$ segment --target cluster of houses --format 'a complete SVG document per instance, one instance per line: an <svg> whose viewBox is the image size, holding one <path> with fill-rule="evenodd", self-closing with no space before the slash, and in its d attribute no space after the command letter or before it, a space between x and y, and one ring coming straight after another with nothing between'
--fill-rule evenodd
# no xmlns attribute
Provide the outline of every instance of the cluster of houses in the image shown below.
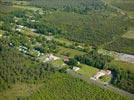
<svg viewBox="0 0 134 100"><path fill-rule="evenodd" d="M40 52L40 51L33 49L31 53L31 55L34 55L35 53L35 56L39 57L44 55L45 54Z"/></svg>
<svg viewBox="0 0 134 100"><path fill-rule="evenodd" d="M22 25L17 25L15 30L19 32L23 31L21 30L28 28ZM33 28L29 29L33 32L36 32L37 30Z"/></svg>
<svg viewBox="0 0 134 100"><path fill-rule="evenodd" d="M19 48L18 48L20 52L25 53L23 54L28 54L39 57L44 55L44 53L39 52L41 51L35 50L34 49L30 51L29 50L27 47L23 46L19 46Z"/></svg>
<svg viewBox="0 0 134 100"><path fill-rule="evenodd" d="M27 53L28 52L28 48L24 46L19 46L19 51L24 52L22 53Z"/></svg>
<svg viewBox="0 0 134 100"><path fill-rule="evenodd" d="M111 75L111 71L109 70L99 70L101 71L97 72L97 74L92 77L91 78L91 79L96 80L97 80L101 77L107 75Z"/></svg>

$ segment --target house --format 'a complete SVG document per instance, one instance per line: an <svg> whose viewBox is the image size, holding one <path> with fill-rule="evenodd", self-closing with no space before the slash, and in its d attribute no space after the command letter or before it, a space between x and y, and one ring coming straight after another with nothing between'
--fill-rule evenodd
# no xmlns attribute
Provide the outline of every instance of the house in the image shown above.
<svg viewBox="0 0 134 100"><path fill-rule="evenodd" d="M27 53L28 52L28 48L24 46L19 46L19 51L24 52L22 53Z"/></svg>
<svg viewBox="0 0 134 100"><path fill-rule="evenodd" d="M16 27L21 29L25 27L21 25L16 25L18 26Z"/></svg>
<svg viewBox="0 0 134 100"><path fill-rule="evenodd" d="M31 20L31 22L37 22L35 20Z"/></svg>
<svg viewBox="0 0 134 100"><path fill-rule="evenodd" d="M74 65L73 70L76 71L80 70L80 68L75 66Z"/></svg>
<svg viewBox="0 0 134 100"><path fill-rule="evenodd" d="M48 58L51 60L58 60L60 58L58 57L57 57L52 54L48 54Z"/></svg>
<svg viewBox="0 0 134 100"><path fill-rule="evenodd" d="M111 71L109 70L99 70L101 71L97 72L97 74L92 77L91 78L91 79L96 80L97 80L101 77L107 75L111 75Z"/></svg>
<svg viewBox="0 0 134 100"><path fill-rule="evenodd" d="M15 30L20 32L22 30L18 28Z"/></svg>
<svg viewBox="0 0 134 100"><path fill-rule="evenodd" d="M34 29L31 29L32 32L36 32L38 30Z"/></svg>
<svg viewBox="0 0 134 100"><path fill-rule="evenodd" d="M68 62L69 61L69 57L65 56L64 55L64 60L63 58L64 62Z"/></svg>
<svg viewBox="0 0 134 100"><path fill-rule="evenodd" d="M84 48L80 45L76 46L81 49L82 49Z"/></svg>

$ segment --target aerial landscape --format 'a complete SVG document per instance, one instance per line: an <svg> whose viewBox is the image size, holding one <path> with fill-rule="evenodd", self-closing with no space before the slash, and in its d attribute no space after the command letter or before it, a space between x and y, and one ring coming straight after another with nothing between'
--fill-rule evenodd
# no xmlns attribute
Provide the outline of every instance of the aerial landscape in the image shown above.
<svg viewBox="0 0 134 100"><path fill-rule="evenodd" d="M134 100L134 0L0 0L0 100Z"/></svg>

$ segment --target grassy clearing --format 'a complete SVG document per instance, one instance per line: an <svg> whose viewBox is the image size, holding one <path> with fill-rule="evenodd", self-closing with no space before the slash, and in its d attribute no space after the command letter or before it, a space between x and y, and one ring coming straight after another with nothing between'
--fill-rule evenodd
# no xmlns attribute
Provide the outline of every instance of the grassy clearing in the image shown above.
<svg viewBox="0 0 134 100"><path fill-rule="evenodd" d="M95 75L99 70L100 69L94 68L94 67L83 64L78 65L81 67L80 70L79 70L76 72L90 78L91 77Z"/></svg>
<svg viewBox="0 0 134 100"><path fill-rule="evenodd" d="M40 8L35 7L31 6L25 6L13 5L14 8L19 9L29 10L36 11L42 11L42 9Z"/></svg>
<svg viewBox="0 0 134 100"><path fill-rule="evenodd" d="M54 67L62 68L68 66L66 65L65 64L63 60L56 60L51 62Z"/></svg>
<svg viewBox="0 0 134 100"><path fill-rule="evenodd" d="M123 38L134 39L134 28L132 28L122 36L125 37Z"/></svg>
<svg viewBox="0 0 134 100"><path fill-rule="evenodd" d="M44 82L44 86L37 92L33 94L33 95L29 97L29 100L129 100L129 98L127 97L125 97L110 91L111 90L105 90L101 88L100 88L93 84L89 84L79 79L75 78L72 77L66 74L56 73L53 75L49 76L49 79Z"/></svg>
<svg viewBox="0 0 134 100"><path fill-rule="evenodd" d="M65 44L67 46L73 45L75 43L72 41L67 40L69 39L61 38L55 38L54 40L59 42L60 43Z"/></svg>
<svg viewBox="0 0 134 100"><path fill-rule="evenodd" d="M128 11L127 13L130 18L133 19L134 19L134 11Z"/></svg>
<svg viewBox="0 0 134 100"><path fill-rule="evenodd" d="M84 52L73 49L69 48L67 48L59 46L59 52L56 54L61 55L66 55L70 57L74 57L76 55L82 55L86 53Z"/></svg>
<svg viewBox="0 0 134 100"><path fill-rule="evenodd" d="M9 89L2 92L0 92L0 99L3 100L16 100L18 99L16 98L29 96L38 90L42 85L40 84L37 85L33 84L17 83L19 84L11 85L13 86Z"/></svg>
<svg viewBox="0 0 134 100"><path fill-rule="evenodd" d="M105 76L100 77L100 80L104 82L110 82L112 77L110 76L105 75Z"/></svg>
<svg viewBox="0 0 134 100"><path fill-rule="evenodd" d="M130 63L121 61L116 61L114 60L110 63L114 65L115 65L120 68L125 70L134 71L134 63Z"/></svg>

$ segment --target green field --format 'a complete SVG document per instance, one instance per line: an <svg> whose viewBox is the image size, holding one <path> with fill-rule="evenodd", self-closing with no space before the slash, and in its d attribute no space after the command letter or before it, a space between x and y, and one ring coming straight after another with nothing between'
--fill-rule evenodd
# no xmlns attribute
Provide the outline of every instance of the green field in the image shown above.
<svg viewBox="0 0 134 100"><path fill-rule="evenodd" d="M54 40L58 42L66 45L67 46L73 45L75 43L72 41L67 40L69 39L61 38L55 38Z"/></svg>
<svg viewBox="0 0 134 100"><path fill-rule="evenodd" d="M69 48L67 48L59 46L59 52L56 54L61 55L66 55L70 57L74 57L76 55L82 55L86 53L84 52L73 49Z"/></svg>
<svg viewBox="0 0 134 100"><path fill-rule="evenodd" d="M51 62L54 67L61 68L68 66L66 65L65 65L64 61L60 59L61 60L56 60Z"/></svg>
<svg viewBox="0 0 134 100"><path fill-rule="evenodd" d="M133 39L134 39L134 28L129 28L131 29L127 31L129 32L126 32L123 36L124 38Z"/></svg>
<svg viewBox="0 0 134 100"><path fill-rule="evenodd" d="M109 76L106 75L99 78L102 82L110 82L112 78L113 77Z"/></svg>
<svg viewBox="0 0 134 100"><path fill-rule="evenodd" d="M36 93L35 93L30 97L28 98L31 100L114 100L112 99L121 100L130 100L126 97L124 97L112 92L111 91L102 89L93 84L89 84L79 79L72 78L72 77L65 74L61 74L57 73L55 74L50 76L48 80L44 81L44 84L42 88Z"/></svg>
<svg viewBox="0 0 134 100"><path fill-rule="evenodd" d="M80 70L79 70L76 72L90 78L91 77L95 75L99 70L100 69L94 68L94 67L83 64L78 65L80 66Z"/></svg>
<svg viewBox="0 0 134 100"><path fill-rule="evenodd" d="M134 69L134 63L130 63L121 61L115 61L115 60L110 63L114 65L115 65L119 68L126 70L132 71L133 73Z"/></svg>

